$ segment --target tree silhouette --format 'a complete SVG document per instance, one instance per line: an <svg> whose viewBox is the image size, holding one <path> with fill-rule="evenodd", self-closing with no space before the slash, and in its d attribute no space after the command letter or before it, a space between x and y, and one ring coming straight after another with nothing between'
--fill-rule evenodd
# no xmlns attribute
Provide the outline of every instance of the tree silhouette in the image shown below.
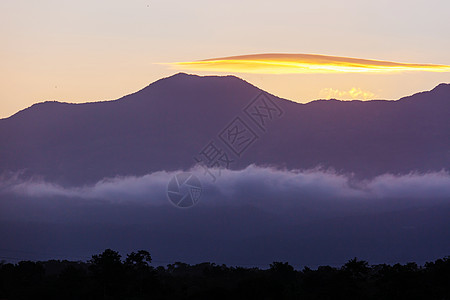
<svg viewBox="0 0 450 300"><path fill-rule="evenodd" d="M89 268L93 275L95 280L99 283L102 288L102 294L105 299L110 298L114 296L118 296L123 279L123 266L121 260L121 255L117 252L107 248L104 252L98 255L93 255L91 260L88 262L91 264Z"/></svg>
<svg viewBox="0 0 450 300"><path fill-rule="evenodd" d="M129 267L131 267L135 269L144 269L148 268L152 260L151 256L149 252L144 250L140 250L137 252L132 252L129 254L127 254L127 259L126 257L125 264Z"/></svg>
<svg viewBox="0 0 450 300"><path fill-rule="evenodd" d="M298 271L287 262L273 262L268 269L233 267L207 262L192 265L180 262L176 262L165 267L160 266L155 269L150 265L152 258L149 252L144 250L129 253L123 262L118 252L108 249L94 256L87 262L76 262L53 260L42 262L22 261L16 264L0 262L0 299L81 299L85 300L96 299L272 299L389 299L411 299L450 300L450 261L448 257L420 266L415 263L389 265L385 264L371 266L367 262L355 258L350 260L341 267L319 266L316 270L306 267Z"/></svg>
<svg viewBox="0 0 450 300"><path fill-rule="evenodd" d="M363 278L367 275L370 270L370 268L368 262L359 260L355 257L347 262L342 268L342 270L354 279L359 279Z"/></svg>
<svg viewBox="0 0 450 300"><path fill-rule="evenodd" d="M150 266L151 260L151 256L149 252L144 250L139 250L139 251L128 254L125 262L125 266L127 273L127 278L128 294L139 296L139 295L143 295L145 290L153 286L154 282L154 274L153 270Z"/></svg>

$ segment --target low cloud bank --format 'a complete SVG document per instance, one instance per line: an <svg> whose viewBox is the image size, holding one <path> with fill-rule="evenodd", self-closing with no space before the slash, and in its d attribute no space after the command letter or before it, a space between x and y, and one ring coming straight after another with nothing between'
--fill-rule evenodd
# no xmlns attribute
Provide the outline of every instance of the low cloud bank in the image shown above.
<svg viewBox="0 0 450 300"><path fill-rule="evenodd" d="M34 254L33 259L55 258L51 253L61 253L60 258L76 259L111 248L127 253L140 249L149 249L156 260L171 262L177 261L194 262L211 261L230 264L268 264L275 260L286 261L299 265L340 264L355 256L375 262L402 262L431 260L448 255L450 248L450 175L445 172L397 176L388 174L363 182L350 176L320 170L285 170L250 166L242 170L211 170L217 177L216 182L201 168L188 170L200 179L203 192L198 203L189 209L179 209L169 202L167 195L168 182L179 172L157 172L139 177L131 176L105 179L91 186L69 187L37 179L23 180L18 176L0 179L0 238L4 243L0 255L24 258L24 251Z"/></svg>
<svg viewBox="0 0 450 300"><path fill-rule="evenodd" d="M388 199L413 203L429 204L438 201L450 201L450 174L446 171L421 174L412 174L398 176L387 174L365 181L357 180L349 176L321 170L283 170L252 165L242 170L210 170L216 177L216 181L200 167L187 171L200 179L202 186L202 195L198 205L219 206L253 205L263 208L289 207L308 204L331 203L347 206L349 205L378 204ZM168 183L178 172L159 171L139 177L133 176L109 178L102 180L91 186L66 187L53 183L35 179L21 180L19 175L0 181L0 194L17 196L29 198L74 198L86 200L100 200L115 203L136 203L154 206L170 205L167 196Z"/></svg>

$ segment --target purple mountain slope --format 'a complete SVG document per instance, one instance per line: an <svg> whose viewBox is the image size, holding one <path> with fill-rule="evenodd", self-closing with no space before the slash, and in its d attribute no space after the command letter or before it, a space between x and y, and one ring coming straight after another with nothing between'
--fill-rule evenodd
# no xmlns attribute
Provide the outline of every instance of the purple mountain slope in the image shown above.
<svg viewBox="0 0 450 300"><path fill-rule="evenodd" d="M271 96L272 102L267 101L269 109L256 105L263 117L245 113L244 109L250 104L248 112L259 102L250 103L263 91L234 76L218 77L214 76L202 77L180 73L157 81L137 92L113 101L77 104L50 102L36 104L8 118L0 120L0 173L21 171L26 176L36 175L65 184L93 183L103 178L119 175L140 175L155 171L185 169L195 164L194 158L212 141L234 161L228 166L237 170L252 163L292 168L313 168L319 166L335 169L340 172L353 173L360 177L371 177L385 173L403 174L416 171L422 172L443 170L450 167L450 84L441 84L430 91L420 93L394 101L352 101L322 100L301 104ZM237 155L221 140L233 126L236 116L257 136L244 152Z"/></svg>
<svg viewBox="0 0 450 300"><path fill-rule="evenodd" d="M297 266L339 265L356 256L374 263L416 262L420 263L446 256L450 251L450 176L446 173L433 173L400 177L386 176L365 180L384 173L404 174L409 173L448 170L450 163L450 84L441 84L432 90L393 101L352 101L322 100L299 104L272 96L236 77L206 77L178 74L153 83L142 90L114 101L78 104L51 102L40 103L0 121L0 239L3 243L0 256L18 259L89 259L91 254L110 248L126 253L140 249L149 249L157 264L211 261L219 264L268 266L272 261L288 261ZM240 171L223 170L221 178L212 183L202 169L193 171L202 180L201 201L189 210L177 209L169 202L167 190L174 174L161 172L141 176L155 171L188 169L195 164L194 157L205 160L205 152L210 157L231 159L229 167ZM290 169L333 168L342 173L354 173L355 177L323 172L301 172L255 167L244 168L252 163ZM30 176L42 176L45 180L20 180ZM210 142L223 152L215 157ZM18 180L9 180L16 171L22 174ZM99 181L117 175L136 175Z"/></svg>

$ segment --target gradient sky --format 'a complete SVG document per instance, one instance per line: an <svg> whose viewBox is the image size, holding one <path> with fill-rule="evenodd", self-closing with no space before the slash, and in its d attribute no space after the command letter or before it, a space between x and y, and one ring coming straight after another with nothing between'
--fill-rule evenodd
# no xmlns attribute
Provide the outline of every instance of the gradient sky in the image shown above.
<svg viewBox="0 0 450 300"><path fill-rule="evenodd" d="M0 118L6 117L37 102L48 100L80 102L115 99L140 89L158 79L183 70L166 64L242 55L271 53L316 54L407 63L450 65L450 20L448 16L450 1L437 1L290 1L232 0L224 2L201 0L185 1L153 0L64 1L60 0L2 0L0 4L0 100ZM322 98L395 99L419 91L428 90L442 82L450 82L450 73L414 71L395 72L266 74L211 70L194 71L199 75L216 74L234 74L278 96L301 102Z"/></svg>

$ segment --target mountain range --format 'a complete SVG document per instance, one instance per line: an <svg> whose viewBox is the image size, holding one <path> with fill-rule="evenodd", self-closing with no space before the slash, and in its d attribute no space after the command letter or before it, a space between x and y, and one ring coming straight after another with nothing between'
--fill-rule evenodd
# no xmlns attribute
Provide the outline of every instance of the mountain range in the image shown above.
<svg viewBox="0 0 450 300"><path fill-rule="evenodd" d="M449 204L449 175L439 170L448 170L450 159L450 84L440 84L432 90L393 101L355 101L321 100L301 104L276 97L234 76L217 77L177 74L157 81L137 92L113 101L76 104L49 102L36 104L8 118L0 120L0 240L5 242L0 251L0 258L31 259L67 258L88 260L90 254L109 248L128 253L137 249L148 249L159 263L182 261L193 263L207 260L235 265L267 265L275 259L301 265L340 264L355 256L375 262L423 262L448 255L450 247ZM199 161L207 165L226 167L217 183L204 180L203 170L193 170L202 181L202 200L192 209L176 209L167 199L168 182L176 172L154 172L187 170ZM385 174L427 173L402 176L377 176ZM326 170L308 170L319 167Z"/></svg>
<svg viewBox="0 0 450 300"><path fill-rule="evenodd" d="M401 174L442 170L450 166L450 84L440 84L432 90L415 94L395 101L360 101L318 100L305 104L297 103L271 95L235 76L198 76L181 73L157 81L139 91L116 100L77 104L49 101L36 104L0 121L0 174L20 171L25 176L36 176L66 184L84 184L119 175L142 175L153 171L187 169L194 165L207 147L212 145L228 156L227 168L240 169L252 164L274 166L293 169L307 169L319 167L366 178L386 173ZM251 136L241 137L243 151L234 149L226 140L226 134L233 130L248 129ZM260 107L259 116L245 108ZM265 101L271 108L263 110Z"/></svg>

